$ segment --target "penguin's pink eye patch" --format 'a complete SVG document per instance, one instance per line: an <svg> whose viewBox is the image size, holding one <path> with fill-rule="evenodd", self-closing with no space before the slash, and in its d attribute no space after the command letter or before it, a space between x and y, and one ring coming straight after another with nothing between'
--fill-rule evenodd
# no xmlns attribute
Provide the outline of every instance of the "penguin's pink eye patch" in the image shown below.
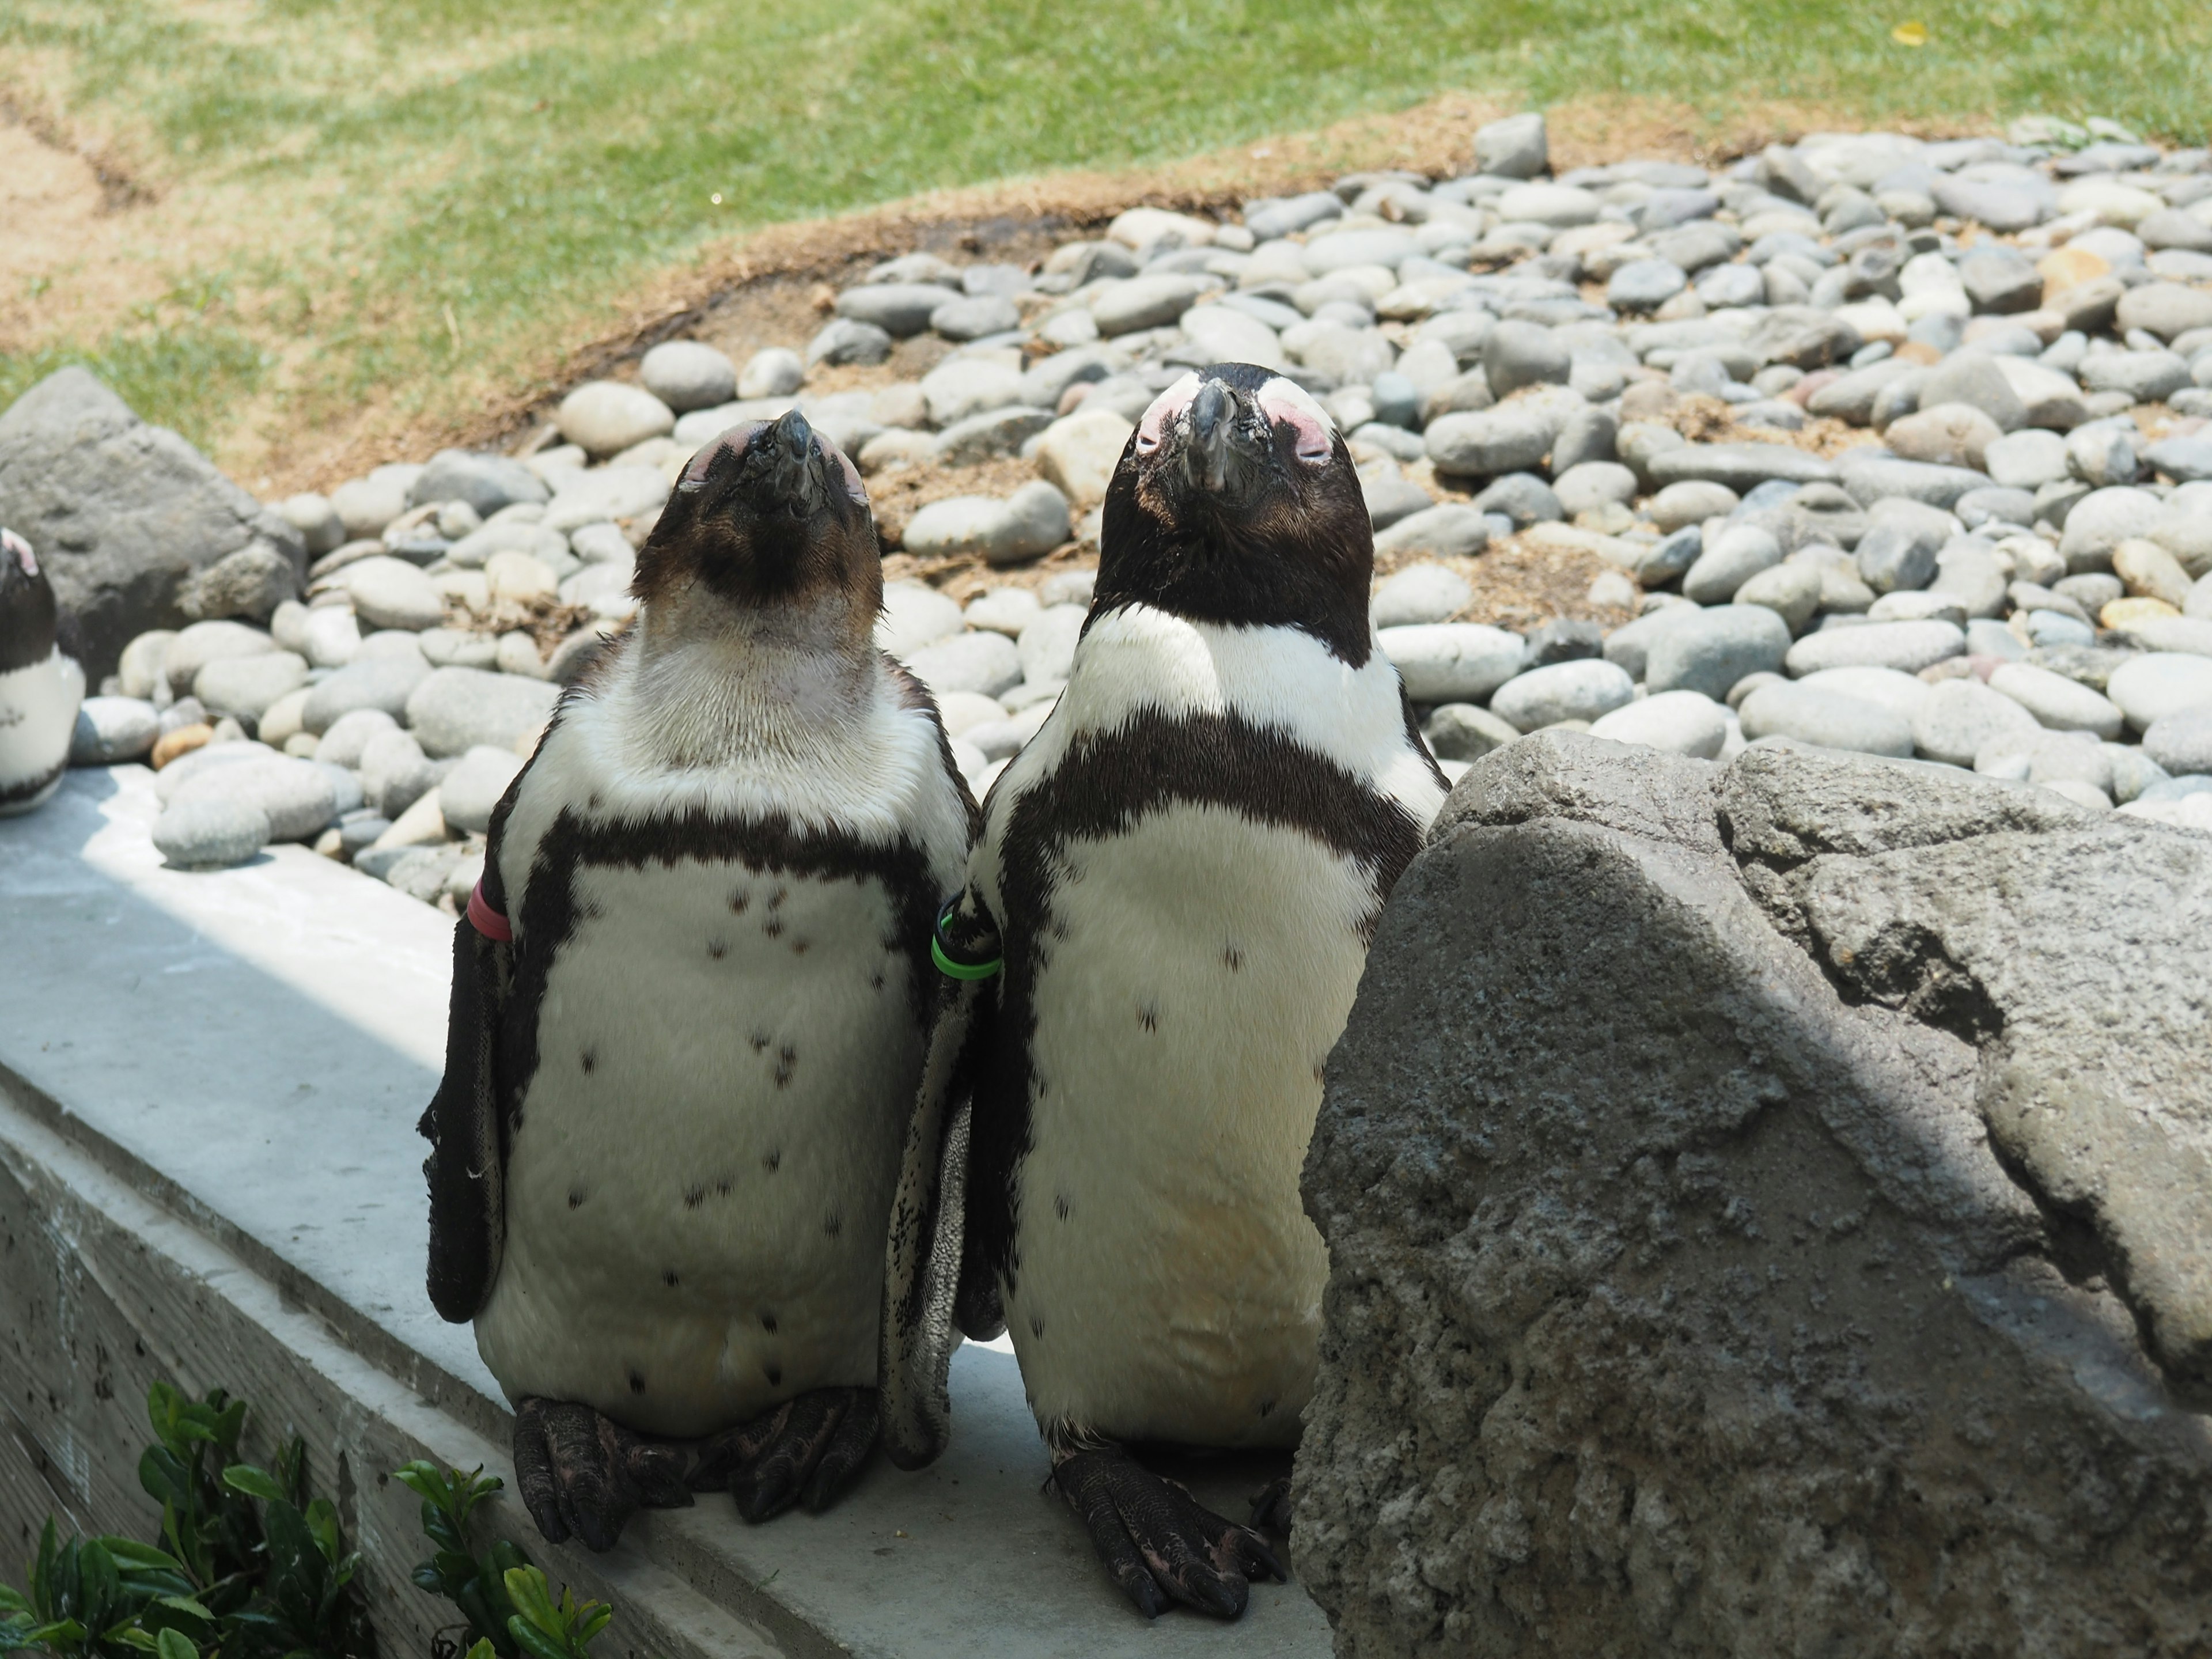
<svg viewBox="0 0 2212 1659"><path fill-rule="evenodd" d="M1333 453L1334 428L1326 414L1304 390L1289 380L1279 376L1266 382L1257 393L1257 405L1275 428L1290 429L1296 436L1296 454L1301 461L1316 465L1326 463Z"/></svg>
<svg viewBox="0 0 2212 1659"><path fill-rule="evenodd" d="M1137 430L1135 443L1138 454L1149 454L1158 448L1168 424L1188 408L1200 386L1199 378L1194 372L1182 377L1161 393L1144 413Z"/></svg>
<svg viewBox="0 0 2212 1659"><path fill-rule="evenodd" d="M717 456L726 450L742 450L751 437L768 423L760 420L739 423L721 434L698 450L686 466L678 484L679 489L695 491L702 486L708 471Z"/></svg>
<svg viewBox="0 0 2212 1659"><path fill-rule="evenodd" d="M0 547L15 556L26 575L35 578L40 574L39 562L33 550L26 540L13 531L0 529Z"/></svg>
<svg viewBox="0 0 2212 1659"><path fill-rule="evenodd" d="M823 434L817 432L817 441L842 469L848 496L856 503L866 503L867 498L865 487L854 465L838 445Z"/></svg>

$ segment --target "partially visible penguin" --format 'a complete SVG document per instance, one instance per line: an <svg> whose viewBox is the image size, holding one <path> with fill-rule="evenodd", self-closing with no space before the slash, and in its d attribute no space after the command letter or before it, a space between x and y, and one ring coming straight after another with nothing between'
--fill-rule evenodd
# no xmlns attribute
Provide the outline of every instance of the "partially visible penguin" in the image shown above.
<svg viewBox="0 0 2212 1659"><path fill-rule="evenodd" d="M14 532L0 528L0 817L29 812L54 793L67 767L71 738L86 684L82 666L57 648L58 607L52 586L29 544Z"/></svg>
<svg viewBox="0 0 2212 1659"><path fill-rule="evenodd" d="M544 1535L608 1549L636 1507L688 1504L695 1491L729 1488L747 1520L826 1504L868 1458L878 1437L878 1334L889 1206L939 994L928 941L938 903L962 883L976 815L928 694L872 643L883 585L867 497L849 460L796 412L732 429L691 460L637 560L638 617L587 682L573 689L492 820L483 882L458 927L447 1074L421 1125L432 1141L429 1294L445 1318L474 1322L479 1352L517 1409L514 1454L520 1493Z"/></svg>
<svg viewBox="0 0 2212 1659"><path fill-rule="evenodd" d="M1107 492L1095 597L1059 704L990 792L964 896L940 924L939 951L982 978L959 1063L934 1067L916 1122L933 1126L937 1148L909 1146L901 1232L896 1229L886 1340L893 1457L910 1467L943 1444L948 1327L987 1335L1001 1310L1060 1491L1082 1519L1114 1579L1148 1616L1175 1600L1221 1617L1242 1613L1249 1580L1280 1571L1256 1533L1210 1512L1123 1449L1133 1441L1224 1448L1294 1446L1313 1383L1327 1255L1298 1189L1328 1056L1345 1025L1382 902L1417 850L1447 788L1370 625L1372 534L1353 462L1323 412L1295 383L1234 363L1185 376L1154 402L1128 442Z"/></svg>

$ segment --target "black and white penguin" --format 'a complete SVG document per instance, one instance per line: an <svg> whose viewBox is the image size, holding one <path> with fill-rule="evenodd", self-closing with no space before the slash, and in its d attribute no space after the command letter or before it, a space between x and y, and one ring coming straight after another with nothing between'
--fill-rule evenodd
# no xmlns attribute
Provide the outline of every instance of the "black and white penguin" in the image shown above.
<svg viewBox="0 0 2212 1659"><path fill-rule="evenodd" d="M67 767L72 736L85 688L82 665L57 648L58 605L48 579L30 544L14 532L0 528L0 817L21 814L34 810L54 793Z"/></svg>
<svg viewBox="0 0 2212 1659"><path fill-rule="evenodd" d="M1352 458L1320 407L1291 380L1234 363L1185 376L1149 408L1107 491L1096 592L1065 690L1046 723L994 786L963 901L941 923L939 951L985 978L960 1061L935 1066L918 1115L942 1151L910 1146L885 1326L891 1451L905 1465L925 1461L943 1443L946 1325L983 1336L1001 1309L1060 1491L1082 1519L1114 1578L1148 1616L1175 1600L1223 1617L1243 1611L1249 1580L1280 1571L1257 1534L1212 1513L1122 1449L1131 1441L1221 1448L1294 1446L1313 1383L1327 1254L1300 1201L1300 1170L1321 1098L1324 1062L1345 1025L1379 912L1447 792L1370 623L1372 534ZM952 1224L964 1183L965 1239Z"/></svg>
<svg viewBox="0 0 2212 1659"><path fill-rule="evenodd" d="M728 431L690 461L637 561L638 617L586 683L574 686L493 818L483 881L458 929L447 1074L421 1125L432 1143L429 1294L445 1318L473 1322L479 1352L517 1409L515 1455L520 1491L544 1535L610 1548L630 1512L727 1486L747 1520L825 1504L868 1458L878 1437L878 1329L889 1208L942 981L929 956L933 917L963 879L976 814L928 694L872 642L883 586L871 509L851 462L796 412Z"/></svg>

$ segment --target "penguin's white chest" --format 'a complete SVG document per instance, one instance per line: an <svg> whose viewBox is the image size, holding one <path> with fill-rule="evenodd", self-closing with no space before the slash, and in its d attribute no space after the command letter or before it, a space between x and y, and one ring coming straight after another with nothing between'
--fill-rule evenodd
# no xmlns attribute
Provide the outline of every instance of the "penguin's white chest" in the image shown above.
<svg viewBox="0 0 2212 1659"><path fill-rule="evenodd" d="M1365 956L1364 928L1377 904L1370 872L1305 833L1214 805L1173 803L1146 811L1121 834L1062 843L1048 915L1039 927L1028 1155L1020 1164L1009 1325L1036 1417L1127 1438L1161 1438L1218 1445L1291 1443L1311 1385L1327 1255L1299 1200L1299 1174L1320 1101L1323 1064L1348 1015Z"/></svg>
<svg viewBox="0 0 2212 1659"><path fill-rule="evenodd" d="M66 769L72 735L86 681L80 664L56 649L41 661L0 675L0 816L28 811L52 794Z"/></svg>
<svg viewBox="0 0 2212 1659"><path fill-rule="evenodd" d="M549 969L537 1012L537 1058L507 1162L506 1248L497 1282L476 1327L480 1352L511 1397L535 1395L587 1402L646 1431L692 1436L744 1420L801 1391L834 1385L872 1385L888 1206L924 1046L910 995L911 960L891 897L875 878L810 878L691 859L668 865L578 866L572 878L577 921Z"/></svg>

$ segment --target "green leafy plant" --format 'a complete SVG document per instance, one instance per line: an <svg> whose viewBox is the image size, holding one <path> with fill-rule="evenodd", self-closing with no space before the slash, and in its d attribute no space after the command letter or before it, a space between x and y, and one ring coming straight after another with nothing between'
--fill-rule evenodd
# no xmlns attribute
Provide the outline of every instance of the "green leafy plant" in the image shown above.
<svg viewBox="0 0 2212 1659"><path fill-rule="evenodd" d="M526 1553L510 1540L496 1538L484 1552L472 1552L469 1540L470 1516L504 1486L499 1477L484 1475L480 1465L474 1472L441 1469L435 1463L417 1460L395 1471L396 1477L422 1498L421 1525L435 1549L431 1559L417 1565L411 1576L418 1587L451 1601L463 1613L471 1655L483 1647L499 1659L520 1659L520 1650L508 1624L518 1612L507 1587L507 1574L532 1565ZM458 1651L459 1644L447 1641L446 1646Z"/></svg>
<svg viewBox="0 0 2212 1659"><path fill-rule="evenodd" d="M26 1650L69 1659L373 1659L375 1643L355 1582L359 1557L344 1550L337 1511L329 1500L310 1496L305 1445L296 1435L280 1449L274 1472L240 1460L239 1447L249 1407L218 1389L195 1401L165 1382L151 1389L147 1407L155 1439L139 1462L140 1484L162 1506L159 1547L111 1536L59 1541L51 1519L31 1569L28 1595L0 1586L0 1650Z"/></svg>
<svg viewBox="0 0 2212 1659"><path fill-rule="evenodd" d="M556 1601L545 1576L511 1540L496 1539L483 1552L471 1549L469 1535L471 1514L503 1488L503 1481L477 1468L467 1473L416 1460L395 1471L396 1477L422 1498L422 1528L435 1548L431 1559L416 1565L412 1579L422 1589L444 1596L464 1613L466 1648L441 1631L433 1647L435 1659L591 1659L588 1644L609 1625L612 1609L604 1602L579 1599L565 1586Z"/></svg>
<svg viewBox="0 0 2212 1659"><path fill-rule="evenodd" d="M510 1569L504 1576L506 1592L518 1611L507 1622L514 1638L532 1659L589 1659L588 1644L611 1620L611 1608L596 1601L578 1601L571 1589L564 1587L557 1605L552 1599L545 1575L533 1565Z"/></svg>
<svg viewBox="0 0 2212 1659"><path fill-rule="evenodd" d="M80 1538L61 1544L51 1517L43 1529L38 1556L31 1565L28 1595L0 1584L0 1651L31 1650L75 1659L135 1659L149 1652L161 1659L195 1659L216 1624L213 1615L198 1600L179 1562L159 1549L119 1537Z"/></svg>

